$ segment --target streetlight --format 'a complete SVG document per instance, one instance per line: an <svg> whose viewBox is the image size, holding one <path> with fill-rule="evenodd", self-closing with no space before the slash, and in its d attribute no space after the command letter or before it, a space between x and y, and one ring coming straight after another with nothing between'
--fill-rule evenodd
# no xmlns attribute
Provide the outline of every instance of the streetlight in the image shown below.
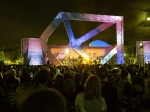
<svg viewBox="0 0 150 112"><path fill-rule="evenodd" d="M150 17L147 17L147 21L150 21Z"/></svg>
<svg viewBox="0 0 150 112"><path fill-rule="evenodd" d="M140 26L146 27L150 27L150 14L148 14L144 20L139 23Z"/></svg>
<svg viewBox="0 0 150 112"><path fill-rule="evenodd" d="M144 46L143 45L142 43L138 44L140 45L140 48Z"/></svg>

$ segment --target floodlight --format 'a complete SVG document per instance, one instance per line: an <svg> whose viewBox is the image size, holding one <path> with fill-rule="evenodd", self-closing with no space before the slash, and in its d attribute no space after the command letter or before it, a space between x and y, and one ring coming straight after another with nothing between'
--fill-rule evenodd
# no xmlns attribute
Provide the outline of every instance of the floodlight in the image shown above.
<svg viewBox="0 0 150 112"><path fill-rule="evenodd" d="M69 53L69 49L66 48L65 51L66 54Z"/></svg>
<svg viewBox="0 0 150 112"><path fill-rule="evenodd" d="M147 20L150 21L150 17L147 17Z"/></svg>
<svg viewBox="0 0 150 112"><path fill-rule="evenodd" d="M144 45L141 43L140 44L139 43L140 47Z"/></svg>

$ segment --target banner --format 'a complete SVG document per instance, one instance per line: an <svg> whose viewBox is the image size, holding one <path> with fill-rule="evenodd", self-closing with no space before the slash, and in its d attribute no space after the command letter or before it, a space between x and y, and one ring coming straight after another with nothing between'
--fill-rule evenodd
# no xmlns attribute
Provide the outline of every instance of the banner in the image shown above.
<svg viewBox="0 0 150 112"><path fill-rule="evenodd" d="M43 55L42 50L42 46L40 38L29 38L28 41L28 52L27 57L29 60L29 65L42 65L42 61Z"/></svg>

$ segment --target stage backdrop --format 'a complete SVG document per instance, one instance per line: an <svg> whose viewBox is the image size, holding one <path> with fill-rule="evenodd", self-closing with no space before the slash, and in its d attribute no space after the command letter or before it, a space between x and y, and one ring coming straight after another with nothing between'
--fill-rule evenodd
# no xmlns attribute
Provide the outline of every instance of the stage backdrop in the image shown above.
<svg viewBox="0 0 150 112"><path fill-rule="evenodd" d="M39 38L25 38L21 41L23 41L23 50L24 64L35 65L42 65L43 63L43 55L42 48L41 39Z"/></svg>

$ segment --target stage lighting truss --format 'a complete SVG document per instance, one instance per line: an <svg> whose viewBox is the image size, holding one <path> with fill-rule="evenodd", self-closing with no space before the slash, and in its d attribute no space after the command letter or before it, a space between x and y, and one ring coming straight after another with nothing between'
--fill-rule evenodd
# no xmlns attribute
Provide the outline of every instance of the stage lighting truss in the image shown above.
<svg viewBox="0 0 150 112"><path fill-rule="evenodd" d="M69 39L69 42L68 47L69 47L75 50L76 52L85 57L88 57L88 55L83 51L81 47L82 43L83 43L99 33L103 31L113 25L116 24L116 34L117 47L116 45L117 53L117 64L124 64L124 51L123 53L124 45L123 27L123 17L121 16L102 15L94 14L86 14L78 13L64 12L60 12L54 19L42 34L40 38L42 41L42 45L43 51L45 54L46 57L47 55L47 53L50 52L47 47L47 45L48 39L53 32L63 20ZM100 25L94 29L77 39L75 39L69 20L86 21L98 22L102 22L104 23ZM105 58L108 60L109 57L112 57L111 51L108 56L106 54ZM104 59L103 61L105 61Z"/></svg>

